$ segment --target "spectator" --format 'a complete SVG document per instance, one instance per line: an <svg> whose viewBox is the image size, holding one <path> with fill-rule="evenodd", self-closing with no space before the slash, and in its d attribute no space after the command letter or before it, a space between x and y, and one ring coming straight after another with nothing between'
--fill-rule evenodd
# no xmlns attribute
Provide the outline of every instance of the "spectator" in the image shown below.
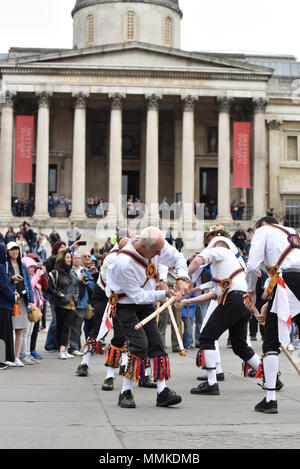
<svg viewBox="0 0 300 469"><path fill-rule="evenodd" d="M70 226L66 232L68 239L68 247L69 247L73 244L80 239L81 235L78 229L72 221L70 225Z"/></svg>
<svg viewBox="0 0 300 469"><path fill-rule="evenodd" d="M179 231L177 238L175 240L175 246L178 251L181 252L182 249L184 244L183 241L181 233Z"/></svg>
<svg viewBox="0 0 300 469"><path fill-rule="evenodd" d="M7 232L4 238L4 243L7 245L9 242L14 241L15 243L16 239L16 234L13 229L13 227L9 227Z"/></svg>
<svg viewBox="0 0 300 469"><path fill-rule="evenodd" d="M172 233L173 229L174 228L170 227L168 232L166 234L165 238L167 242L171 245L173 245L174 239Z"/></svg>
<svg viewBox="0 0 300 469"><path fill-rule="evenodd" d="M27 328L28 324L28 317L27 306L33 307L34 300L30 277L26 265L21 260L19 245L11 241L7 246L8 273L10 280L10 288L18 293L19 297L19 302L21 314L18 316L13 317L13 327L15 331L15 366L24 366L19 357L21 351L23 339L23 330Z"/></svg>
<svg viewBox="0 0 300 469"><path fill-rule="evenodd" d="M217 216L217 207L215 201L212 199L211 198L208 204L209 216L210 219L215 219Z"/></svg>
<svg viewBox="0 0 300 469"><path fill-rule="evenodd" d="M232 238L232 240L237 247L242 251L245 256L247 252L247 237L246 233L241 225L240 224L239 228L234 234Z"/></svg>
<svg viewBox="0 0 300 469"><path fill-rule="evenodd" d="M53 217L54 215L54 210L56 206L56 203L54 198L53 195L50 195L48 199L48 211L50 216Z"/></svg>
<svg viewBox="0 0 300 469"><path fill-rule="evenodd" d="M245 212L245 204L243 199L241 199L239 204L238 205L237 218L238 220L242 220Z"/></svg>
<svg viewBox="0 0 300 469"><path fill-rule="evenodd" d="M247 255L249 255L249 253L251 245L252 238L254 233L254 229L251 227L249 227L247 231Z"/></svg>
<svg viewBox="0 0 300 469"><path fill-rule="evenodd" d="M5 344L5 356L0 358L0 370L6 369L8 364L12 365L15 359L14 354L13 331L12 318L11 314L15 303L15 296L14 289L9 284L9 278L6 271L6 252L4 244L0 243L0 248L0 338Z"/></svg>
<svg viewBox="0 0 300 469"><path fill-rule="evenodd" d="M103 218L105 215L106 204L105 204L103 199L101 199L96 208L95 213L97 217Z"/></svg>
<svg viewBox="0 0 300 469"><path fill-rule="evenodd" d="M81 330L84 319L86 309L89 302L89 293L92 293L95 283L88 269L84 268L81 264L81 256L79 253L75 253L73 257L73 271L75 275L76 281L76 288L78 299L77 308L71 325L70 334L70 341L68 351L71 354L75 356L82 355L82 352L80 352L80 340Z"/></svg>
<svg viewBox="0 0 300 469"><path fill-rule="evenodd" d="M26 265L31 281L31 289L32 287L34 301L33 302L36 307L41 310L42 308L42 298L41 287L38 283L40 276L36 272L38 267L36 262L32 258L28 257L23 257L22 262ZM31 339L35 323L28 321L26 326L23 330L23 338L21 352L21 359L23 363L27 365L31 365L39 363L31 354L30 347L31 343Z"/></svg>
<svg viewBox="0 0 300 469"><path fill-rule="evenodd" d="M93 246L93 247L90 252L92 254L90 255L100 254L100 252L99 243L97 242L95 242Z"/></svg>
<svg viewBox="0 0 300 469"><path fill-rule="evenodd" d="M71 325L73 321L76 309L77 298L75 277L72 271L72 260L71 251L68 249L58 254L54 269L49 275L49 290L51 301L55 308L56 322L56 334L57 344L59 348L59 359L63 359L74 358L67 351L68 344Z"/></svg>
<svg viewBox="0 0 300 469"><path fill-rule="evenodd" d="M52 232L51 232L49 237L49 241L51 245L52 248L55 242L56 244L56 242L61 240L59 233L57 231L56 227L53 227Z"/></svg>
<svg viewBox="0 0 300 469"><path fill-rule="evenodd" d="M21 232L20 231L17 235L16 243L18 244L20 250L20 254L22 258L23 257L29 252L29 247Z"/></svg>
<svg viewBox="0 0 300 469"><path fill-rule="evenodd" d="M171 216L170 215L169 205L167 201L167 196L166 198L165 196L160 205L161 215L162 219L167 219Z"/></svg>
<svg viewBox="0 0 300 469"><path fill-rule="evenodd" d="M18 197L16 193L14 193L11 200L11 204L12 212L13 216L16 216L17 214L17 209Z"/></svg>
<svg viewBox="0 0 300 469"><path fill-rule="evenodd" d="M274 208L270 208L270 209L266 211L266 216L275 217L274 210Z"/></svg>
<svg viewBox="0 0 300 469"><path fill-rule="evenodd" d="M231 205L231 212L233 220L238 220L238 204L237 204L235 199L234 199Z"/></svg>
<svg viewBox="0 0 300 469"><path fill-rule="evenodd" d="M88 217L93 217L94 215L94 199L91 195L90 197L89 195L87 203L88 213Z"/></svg>
<svg viewBox="0 0 300 469"><path fill-rule="evenodd" d="M24 222L23 225L24 226L24 230L23 235L27 243L29 248L29 252L33 252L34 247L35 243L35 235L33 231L30 227L30 224L26 222Z"/></svg>
<svg viewBox="0 0 300 469"><path fill-rule="evenodd" d="M46 340L44 348L45 352L53 352L57 350L56 333L56 318L54 305L51 303L51 299L52 298L48 297L50 309L51 310L52 318L49 326ZM66 249L66 244L62 241L58 241L52 245L52 253L49 257L44 263L44 265L48 274L53 270L55 265L56 259L58 254Z"/></svg>
<svg viewBox="0 0 300 469"><path fill-rule="evenodd" d="M32 217L34 213L35 207L35 203L34 198L32 195L29 200L27 200L25 215L29 217Z"/></svg>

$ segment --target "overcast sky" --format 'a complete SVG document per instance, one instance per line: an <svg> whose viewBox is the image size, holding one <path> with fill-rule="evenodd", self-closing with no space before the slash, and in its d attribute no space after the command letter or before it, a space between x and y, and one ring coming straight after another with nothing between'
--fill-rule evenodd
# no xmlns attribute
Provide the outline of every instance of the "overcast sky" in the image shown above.
<svg viewBox="0 0 300 469"><path fill-rule="evenodd" d="M248 2L241 0L178 0L184 14L182 22L182 50L235 52L281 54L295 55L300 62L300 51L299 28L300 6L299 0L252 0ZM10 47L35 47L72 48L72 19L70 13L75 4L75 0L0 0L0 53L6 53Z"/></svg>

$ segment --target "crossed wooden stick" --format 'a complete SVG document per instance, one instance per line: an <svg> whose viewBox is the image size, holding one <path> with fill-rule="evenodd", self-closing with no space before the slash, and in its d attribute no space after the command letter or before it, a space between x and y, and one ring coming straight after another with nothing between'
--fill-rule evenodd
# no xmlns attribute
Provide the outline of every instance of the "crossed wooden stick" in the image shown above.
<svg viewBox="0 0 300 469"><path fill-rule="evenodd" d="M175 332L178 342L180 350L179 354L183 356L187 354L184 348L180 333L179 332L175 318L173 313L172 306L175 302L176 301L176 297L174 296L168 300L161 306L159 307L152 313L140 322L139 323L135 325L135 329L137 330L141 328L150 321L156 317L163 311L168 308L168 310L172 324L174 328Z"/></svg>

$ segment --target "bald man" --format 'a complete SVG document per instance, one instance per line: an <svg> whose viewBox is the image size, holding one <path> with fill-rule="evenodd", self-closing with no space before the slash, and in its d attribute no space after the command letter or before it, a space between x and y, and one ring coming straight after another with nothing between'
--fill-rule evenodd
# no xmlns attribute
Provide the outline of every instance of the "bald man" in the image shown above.
<svg viewBox="0 0 300 469"><path fill-rule="evenodd" d="M150 360L153 378L157 385L157 398L156 405L164 407L181 403L181 397L165 385L170 376L170 367L169 358L163 346L156 319L149 322L141 329L136 330L135 325L154 311L153 305L176 295L180 298L186 294L188 287L187 283L188 279L187 265L183 255L165 241L162 232L155 227L149 227L142 231L139 237L133 238L119 254L114 262L107 271L107 285L106 290L107 296L117 295L116 315L124 334L128 339L128 363L118 404L124 408L134 408L135 404L132 392L132 382L145 379L145 372L147 356ZM176 292L172 290L156 290L156 283L159 279L159 264L170 267L174 266L177 273Z"/></svg>

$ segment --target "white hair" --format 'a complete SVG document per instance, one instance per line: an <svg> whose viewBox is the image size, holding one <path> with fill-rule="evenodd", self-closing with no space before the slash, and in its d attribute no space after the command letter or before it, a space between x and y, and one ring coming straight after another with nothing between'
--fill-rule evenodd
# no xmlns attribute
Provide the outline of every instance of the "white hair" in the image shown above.
<svg viewBox="0 0 300 469"><path fill-rule="evenodd" d="M138 236L138 241L139 245L144 244L148 247L147 248L151 247L156 241L160 239L164 239L162 232L157 228L153 226L151 226L142 230L139 237Z"/></svg>

